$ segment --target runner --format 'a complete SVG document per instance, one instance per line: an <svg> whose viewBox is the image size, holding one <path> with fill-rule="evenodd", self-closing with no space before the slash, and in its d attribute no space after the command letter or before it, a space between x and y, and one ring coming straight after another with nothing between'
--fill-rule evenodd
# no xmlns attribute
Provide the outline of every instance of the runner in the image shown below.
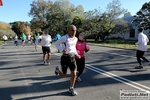
<svg viewBox="0 0 150 100"><path fill-rule="evenodd" d="M14 38L14 43L17 48L18 45L18 38L17 33Z"/></svg>
<svg viewBox="0 0 150 100"><path fill-rule="evenodd" d="M87 46L85 41L84 40L84 36L81 32L78 36L78 41L76 45L76 47L78 54L82 57L80 59L76 59L77 69L77 76L76 80L77 82L81 82L82 81L80 77L84 70L85 66L85 59L84 52L88 52L90 50L89 46Z"/></svg>
<svg viewBox="0 0 150 100"><path fill-rule="evenodd" d="M31 37L30 32L27 37L28 39L28 45L31 45Z"/></svg>
<svg viewBox="0 0 150 100"><path fill-rule="evenodd" d="M52 39L50 35L49 36L49 31L46 27L46 29L44 29L43 33L40 37L39 35L39 39L41 39L41 44L43 53L43 57L44 65L48 65L46 64L50 65L50 60L51 52L50 48Z"/></svg>
<svg viewBox="0 0 150 100"><path fill-rule="evenodd" d="M4 43L3 45L6 45L7 43L8 37L5 35L3 35L3 39Z"/></svg>
<svg viewBox="0 0 150 100"><path fill-rule="evenodd" d="M23 32L21 36L22 41L22 45L24 48L25 44L26 36Z"/></svg>
<svg viewBox="0 0 150 100"><path fill-rule="evenodd" d="M78 58L80 58L80 55L77 54L76 48L77 38L75 37L76 33L76 27L74 25L70 25L68 28L68 34L67 34L63 36L58 40L55 43L56 47L64 54L61 57L61 67L60 69L58 68L60 67L56 66L55 73L57 76L58 74L62 77L66 77L67 72L67 68L69 67L71 72L70 84L69 91L73 96L77 95L77 93L74 89L74 86L76 78L76 68L75 57ZM65 44L62 46L60 46L60 44ZM63 70L59 70L61 69Z"/></svg>
<svg viewBox="0 0 150 100"><path fill-rule="evenodd" d="M55 37L55 41L59 40L61 37L62 36L58 33L56 33ZM58 48L58 53L60 53L59 49Z"/></svg>
<svg viewBox="0 0 150 100"><path fill-rule="evenodd" d="M150 64L149 60L144 57L144 54L147 50L147 44L149 41L148 37L143 33L144 29L143 28L139 28L138 31L138 42L134 43L137 45L138 45L137 51L136 54L137 60L139 64L140 65L134 68L138 69L142 69L143 67L143 65L140 58L141 58L147 62L149 63L150 66Z"/></svg>
<svg viewBox="0 0 150 100"><path fill-rule="evenodd" d="M38 36L39 38L39 33L37 32L36 31L33 35L33 40L35 47L35 51L37 51L37 46L39 41Z"/></svg>

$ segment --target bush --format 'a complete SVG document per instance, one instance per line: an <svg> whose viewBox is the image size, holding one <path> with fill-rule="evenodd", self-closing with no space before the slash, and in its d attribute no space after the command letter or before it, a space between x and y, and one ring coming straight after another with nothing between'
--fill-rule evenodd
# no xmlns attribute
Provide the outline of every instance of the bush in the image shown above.
<svg viewBox="0 0 150 100"><path fill-rule="evenodd" d="M9 38L10 35L15 36L15 32L11 30L6 30L0 29L0 39L1 41L4 34Z"/></svg>

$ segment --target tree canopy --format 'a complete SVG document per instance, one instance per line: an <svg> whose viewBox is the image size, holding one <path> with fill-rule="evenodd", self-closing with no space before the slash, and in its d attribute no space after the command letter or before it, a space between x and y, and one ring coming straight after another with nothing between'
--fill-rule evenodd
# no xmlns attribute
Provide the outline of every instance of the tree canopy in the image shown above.
<svg viewBox="0 0 150 100"><path fill-rule="evenodd" d="M15 33L20 34L23 32L27 34L35 31L42 32L43 28L48 28L50 29L50 33L52 37L57 33L61 34L62 35L67 33L65 29L69 26L68 25L72 24L76 25L77 29L77 34L83 32L86 36L86 37L90 36L94 36L94 38L97 42L100 38L103 42L104 41L106 37L117 32L122 33L128 28L127 22L126 22L120 19L120 17L120 16L124 14L129 15L128 11L121 7L121 2L118 0L112 0L107 6L106 11L102 11L99 6L99 8L95 9L85 12L83 6L81 5L74 6L76 5L70 3L69 0L57 0L53 3L52 0L35 0L30 4L31 8L28 14L33 19L28 23L29 22L24 22L18 21L11 23L11 27ZM119 18L120 20L116 20ZM121 28L118 27L122 26L121 27Z"/></svg>
<svg viewBox="0 0 150 100"><path fill-rule="evenodd" d="M10 25L10 24L4 22L0 22L0 40L4 34L8 36L16 34L14 32L14 31L11 30Z"/></svg>
<svg viewBox="0 0 150 100"><path fill-rule="evenodd" d="M31 31L31 30L29 26L28 22L25 22L17 21L9 24L11 24L11 28L19 37L21 34L22 33L28 34L32 34Z"/></svg>
<svg viewBox="0 0 150 100"><path fill-rule="evenodd" d="M133 22L132 20L132 24L138 28L139 27L144 27L144 29L150 29L150 2L143 4L141 8L136 14L134 17Z"/></svg>
<svg viewBox="0 0 150 100"><path fill-rule="evenodd" d="M31 23L31 29L34 30L42 31L43 28L47 27L50 29L50 33L52 36L56 33L65 34L66 32L66 27L71 24L72 24L76 25L77 29L77 33L83 32L84 33L87 35L89 35L93 34L97 36L96 38L97 41L100 37L100 39L104 40L107 35L111 34L115 27L115 20L121 15L127 12L125 11L128 11L122 8L121 9L121 4L119 0L114 0L107 5L107 10L104 12L103 13L99 7L99 9L95 9L90 11L84 12L84 8L80 5L75 6L68 1L70 0L57 0L54 2L53 2L50 0L45 1L43 0L35 0L37 1L33 1L31 5L31 9L29 13L29 16L33 17L33 18L30 23Z"/></svg>

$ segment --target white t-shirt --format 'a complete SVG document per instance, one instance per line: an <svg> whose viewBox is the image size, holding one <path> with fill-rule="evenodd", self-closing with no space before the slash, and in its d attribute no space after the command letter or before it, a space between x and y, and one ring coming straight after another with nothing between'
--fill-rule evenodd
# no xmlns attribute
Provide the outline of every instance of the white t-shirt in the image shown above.
<svg viewBox="0 0 150 100"><path fill-rule="evenodd" d="M28 35L28 40L31 40L31 35Z"/></svg>
<svg viewBox="0 0 150 100"><path fill-rule="evenodd" d="M3 38L5 40L7 40L8 39L6 35L4 35Z"/></svg>
<svg viewBox="0 0 150 100"><path fill-rule="evenodd" d="M138 38L138 42L134 44L138 45L138 50L145 51L147 51L147 44L149 41L148 37L147 37L143 32L139 33Z"/></svg>
<svg viewBox="0 0 150 100"><path fill-rule="evenodd" d="M43 34L37 38L41 39L41 45L45 47L47 47L51 46L51 43L50 43L52 40L51 36L48 34Z"/></svg>
<svg viewBox="0 0 150 100"><path fill-rule="evenodd" d="M66 54L72 53L72 54L76 55L77 53L76 48L77 38L76 37L72 38L68 36L70 35L67 34L63 36L61 38L55 42L55 46L62 52L65 48L67 50ZM61 47L61 44L65 44L67 45L62 45Z"/></svg>
<svg viewBox="0 0 150 100"><path fill-rule="evenodd" d="M15 36L14 39L14 41L18 41L18 36Z"/></svg>

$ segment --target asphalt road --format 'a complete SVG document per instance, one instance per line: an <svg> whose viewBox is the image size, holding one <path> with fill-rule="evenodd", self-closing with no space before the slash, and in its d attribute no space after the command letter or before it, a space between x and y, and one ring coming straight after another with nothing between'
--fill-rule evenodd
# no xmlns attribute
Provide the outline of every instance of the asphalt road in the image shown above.
<svg viewBox="0 0 150 100"><path fill-rule="evenodd" d="M144 65L144 69L134 69L138 64L135 57L135 52L137 51L131 50L126 50L111 48L104 47L90 46L91 50L85 54L86 58L86 67L81 77L83 81L81 82L76 82L75 86L75 90L78 92L78 96L71 96L68 91L69 86L70 72L68 68L68 73L66 78L61 78L54 74L55 66L59 65L60 59L61 54L56 52L56 49L54 45L52 45L51 50L52 50L51 61L50 60L51 65L47 66L43 65L42 56L42 52L40 44L38 47L38 51L34 51L34 45L22 47L20 42L19 47L14 46L13 42L9 42L6 46L0 46L0 100L126 100L124 99L120 99L121 90L135 90L146 91L150 92L150 65L143 61ZM146 52L145 55L150 60L150 53ZM150 96L149 99L127 99L130 100L149 100Z"/></svg>

